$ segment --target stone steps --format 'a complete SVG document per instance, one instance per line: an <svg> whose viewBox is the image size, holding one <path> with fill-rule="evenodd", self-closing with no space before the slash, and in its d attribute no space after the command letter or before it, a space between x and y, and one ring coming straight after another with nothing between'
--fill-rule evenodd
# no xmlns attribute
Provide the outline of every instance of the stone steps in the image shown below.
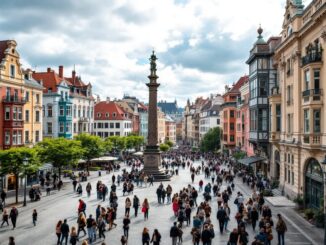
<svg viewBox="0 0 326 245"><path fill-rule="evenodd" d="M276 188L271 190L273 191L272 192L274 197L277 196L282 196L282 191L280 189Z"/></svg>

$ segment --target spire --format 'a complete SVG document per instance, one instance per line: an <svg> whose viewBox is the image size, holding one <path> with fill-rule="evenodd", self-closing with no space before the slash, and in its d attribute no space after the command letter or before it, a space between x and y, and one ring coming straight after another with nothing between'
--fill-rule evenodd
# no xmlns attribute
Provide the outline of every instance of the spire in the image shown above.
<svg viewBox="0 0 326 245"><path fill-rule="evenodd" d="M263 28L262 30L261 25L259 25L259 29L258 27L257 32L258 34L256 44L264 44L266 43L263 38L262 34L263 32Z"/></svg>

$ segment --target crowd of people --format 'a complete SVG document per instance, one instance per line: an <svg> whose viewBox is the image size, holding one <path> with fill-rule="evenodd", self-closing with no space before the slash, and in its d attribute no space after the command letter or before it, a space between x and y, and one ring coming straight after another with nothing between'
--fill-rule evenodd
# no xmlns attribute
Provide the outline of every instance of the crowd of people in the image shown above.
<svg viewBox="0 0 326 245"><path fill-rule="evenodd" d="M243 169L239 169L229 157L210 153L201 153L183 149L169 152L162 155L162 166L172 175L179 175L180 171L186 171L189 178L186 185L178 189L173 186L173 182L159 183L155 186L157 200L150 200L146 198L140 199L134 192L135 188L146 188L154 185L155 177L142 171L142 160L138 158L130 158L125 162L126 168L112 174L109 182L103 182L101 175L95 185L85 179L85 173L72 180L73 190L79 196L76 221L75 225L69 225L67 219L59 220L54 228L57 238L57 244L92 244L100 240L104 245L109 232L117 227L122 227L120 244L128 244L129 240L129 231L133 223L132 219L137 218L140 210L143 215L144 225L140 239L143 245L151 243L158 245L167 238L162 236L160 232L161 227L155 228L153 224L146 222L149 218L151 209L159 209L164 205L170 205L173 219L169 233L172 245L183 244L184 233L191 234L193 245L211 245L218 234L222 235L227 234L228 238L227 245L271 245L276 233L278 244L284 245L284 237L287 227L280 214L276 214L277 222L265 200L262 191L269 186L269 181L261 176L257 176ZM8 224L10 218L14 230L19 212L14 206L8 215L7 209L3 210L1 227ZM87 201L82 194L85 188L88 198L95 194L98 202L96 209L87 208ZM249 187L252 191L252 195L243 194L234 184L237 178ZM124 203L124 210L123 217L117 217L119 204ZM37 211L33 209L32 220L35 227L37 222ZM218 224L218 230L214 225L214 218ZM249 233L254 233L253 239L250 239ZM132 240L129 244L137 244L139 243ZM58 179L52 183L58 185ZM153 202L158 204L154 206L149 204ZM116 221L122 219L122 224Z"/></svg>

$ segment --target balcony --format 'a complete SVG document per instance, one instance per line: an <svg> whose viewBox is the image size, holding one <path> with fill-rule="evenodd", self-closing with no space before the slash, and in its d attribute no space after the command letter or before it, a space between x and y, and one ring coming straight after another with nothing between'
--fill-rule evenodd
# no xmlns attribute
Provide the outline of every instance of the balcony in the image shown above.
<svg viewBox="0 0 326 245"><path fill-rule="evenodd" d="M322 143L321 141L322 139L320 134L307 134L302 136L303 138L302 143L303 141L303 146L311 148L316 148L321 147L321 143Z"/></svg>
<svg viewBox="0 0 326 245"><path fill-rule="evenodd" d="M4 123L3 127L6 128L23 128L24 126L24 121L22 120L5 120Z"/></svg>
<svg viewBox="0 0 326 245"><path fill-rule="evenodd" d="M302 92L302 94L303 100L305 104L308 103L318 102L322 102L321 98L322 96L322 89L318 88L316 88L314 89L306 90Z"/></svg>
<svg viewBox="0 0 326 245"><path fill-rule="evenodd" d="M318 52L313 51L309 53L306 56L302 57L301 62L302 60L302 67L307 65L311 63L321 62L322 60L322 51L318 51Z"/></svg>
<svg viewBox="0 0 326 245"><path fill-rule="evenodd" d="M9 104L18 104L22 105L26 103L26 102L25 98L21 97L13 96L4 96L2 100L4 102L2 103Z"/></svg>
<svg viewBox="0 0 326 245"><path fill-rule="evenodd" d="M271 142L275 142L280 141L280 132L270 132L269 136L270 135L269 139L270 141Z"/></svg>

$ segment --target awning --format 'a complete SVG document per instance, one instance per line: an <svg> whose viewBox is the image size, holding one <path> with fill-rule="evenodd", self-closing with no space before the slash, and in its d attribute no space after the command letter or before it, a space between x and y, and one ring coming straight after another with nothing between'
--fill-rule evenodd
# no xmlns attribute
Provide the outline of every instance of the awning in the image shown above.
<svg viewBox="0 0 326 245"><path fill-rule="evenodd" d="M113 161L117 161L118 159L117 157L107 156L103 156L103 157L91 159L90 161L93 162L104 162ZM77 162L79 163L85 163L86 161L82 159Z"/></svg>
<svg viewBox="0 0 326 245"><path fill-rule="evenodd" d="M138 156L143 156L143 152L137 152L133 153L133 155Z"/></svg>
<svg viewBox="0 0 326 245"><path fill-rule="evenodd" d="M251 156L253 157L249 157L242 159L238 160L238 162L244 165L247 165L248 166L255 163L266 160L265 158L261 157Z"/></svg>

